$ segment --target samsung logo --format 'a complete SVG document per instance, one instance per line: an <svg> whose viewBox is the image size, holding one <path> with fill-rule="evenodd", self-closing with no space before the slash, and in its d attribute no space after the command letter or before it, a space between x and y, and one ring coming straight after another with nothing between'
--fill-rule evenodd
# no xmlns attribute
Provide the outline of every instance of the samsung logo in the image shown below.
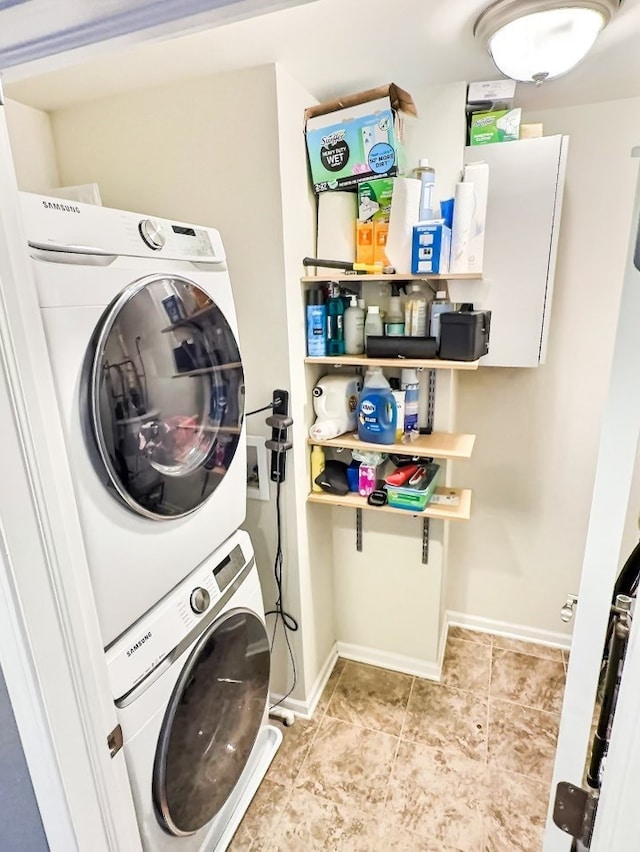
<svg viewBox="0 0 640 852"><path fill-rule="evenodd" d="M126 653L128 657L137 651L145 643L152 638L152 633L148 632L141 637L137 642L128 649Z"/></svg>
<svg viewBox="0 0 640 852"><path fill-rule="evenodd" d="M51 209L63 212L71 212L81 214L81 209L77 206L68 204L64 204L43 200L42 204L45 209Z"/></svg>

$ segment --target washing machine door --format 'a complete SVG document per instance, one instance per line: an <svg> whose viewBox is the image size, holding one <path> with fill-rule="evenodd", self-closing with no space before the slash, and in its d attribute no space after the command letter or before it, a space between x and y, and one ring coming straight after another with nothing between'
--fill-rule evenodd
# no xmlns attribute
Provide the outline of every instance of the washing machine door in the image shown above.
<svg viewBox="0 0 640 852"><path fill-rule="evenodd" d="M237 341L221 307L197 284L179 276L155 276L141 278L123 291L106 310L94 334L85 372L92 437L115 494L133 510L153 519L179 518L199 508L221 483L232 462L241 435L244 406L244 375Z"/></svg>
<svg viewBox="0 0 640 852"><path fill-rule="evenodd" d="M153 775L153 799L158 820L167 833L179 836L193 834L215 817L233 790L248 760L262 723L268 697L270 658L268 637L263 622L253 613L244 609L234 609L225 614L205 632L190 655L171 696L159 737Z"/></svg>

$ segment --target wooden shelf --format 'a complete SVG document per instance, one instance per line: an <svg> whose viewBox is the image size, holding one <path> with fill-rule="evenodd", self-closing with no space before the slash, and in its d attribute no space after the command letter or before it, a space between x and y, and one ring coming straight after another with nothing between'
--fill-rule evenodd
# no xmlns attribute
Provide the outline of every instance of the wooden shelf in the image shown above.
<svg viewBox="0 0 640 852"><path fill-rule="evenodd" d="M332 366L379 366L393 368L442 369L472 371L478 369L479 361L455 361L440 359L383 358L368 358L364 355L345 355L341 356L311 357L305 358L305 363Z"/></svg>
<svg viewBox="0 0 640 852"><path fill-rule="evenodd" d="M241 369L242 367L242 362L230 362L232 363L223 364L210 367L200 368L193 370L180 372L172 375L173 378L196 376L228 370Z"/></svg>
<svg viewBox="0 0 640 852"><path fill-rule="evenodd" d="M357 433L351 433L327 440L315 440L308 437L308 444L337 449L359 450L384 452L402 455L461 460L471 458L476 436L471 434L460 434L441 432L435 432L429 435L421 435L410 443L386 445L364 442L359 439Z"/></svg>
<svg viewBox="0 0 640 852"><path fill-rule="evenodd" d="M374 512L392 513L412 517L427 518L448 521L464 521L470 519L471 501L472 492L468 489L437 488L435 492L439 494L454 493L459 497L458 505L450 506L443 504L429 504L423 512L413 512L409 510L393 508L387 505L380 507L370 506L364 497L354 493L339 496L325 492L311 492L307 498L307 502L353 509L362 509Z"/></svg>
<svg viewBox="0 0 640 852"><path fill-rule="evenodd" d="M322 282L326 281L349 282L357 281L362 282L378 281L439 280L482 280L482 273L418 274L417 275L397 273L389 274L361 274L357 273L345 274L336 269L336 275L329 272L312 276L301 276L301 283L307 283Z"/></svg>

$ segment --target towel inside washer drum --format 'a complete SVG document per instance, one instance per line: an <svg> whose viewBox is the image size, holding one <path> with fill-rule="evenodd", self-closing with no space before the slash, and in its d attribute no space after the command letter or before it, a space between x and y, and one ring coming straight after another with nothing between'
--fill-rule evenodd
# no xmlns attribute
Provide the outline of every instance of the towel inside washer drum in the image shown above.
<svg viewBox="0 0 640 852"><path fill-rule="evenodd" d="M153 800L159 822L168 833L177 836L193 834L214 818L227 801L246 765L262 724L268 697L270 658L268 637L262 621L250 610L236 609L222 616L205 632L191 653L176 684L167 709L158 742L153 777Z"/></svg>

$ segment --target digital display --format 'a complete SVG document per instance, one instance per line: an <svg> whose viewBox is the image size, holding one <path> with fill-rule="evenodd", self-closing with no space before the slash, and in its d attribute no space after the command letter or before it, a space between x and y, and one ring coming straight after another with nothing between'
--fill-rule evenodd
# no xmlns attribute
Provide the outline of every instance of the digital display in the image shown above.
<svg viewBox="0 0 640 852"><path fill-rule="evenodd" d="M177 234L195 237L197 232L192 228L181 226L176 225L172 225L173 232Z"/></svg>
<svg viewBox="0 0 640 852"><path fill-rule="evenodd" d="M231 556L229 555L215 567L213 572L216 577L231 561Z"/></svg>
<svg viewBox="0 0 640 852"><path fill-rule="evenodd" d="M245 563L244 556L241 548L237 545L229 555L222 560L213 570L213 573L220 591L222 591L230 585L244 567Z"/></svg>

